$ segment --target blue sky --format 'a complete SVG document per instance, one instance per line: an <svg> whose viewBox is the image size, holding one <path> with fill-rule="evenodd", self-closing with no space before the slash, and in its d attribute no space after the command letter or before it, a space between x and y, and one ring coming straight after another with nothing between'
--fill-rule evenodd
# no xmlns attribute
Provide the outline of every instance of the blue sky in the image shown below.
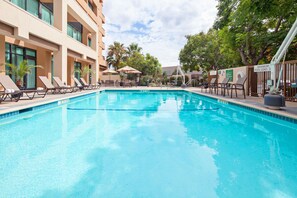
<svg viewBox="0 0 297 198"><path fill-rule="evenodd" d="M115 41L118 41L127 45L133 42L138 43L143 49L143 53L149 53L157 57L163 66L179 65L178 56L180 50L186 42L185 35L194 34L203 31L207 31L212 25L216 17L217 10L216 9L217 2L214 0L134 0L106 0L104 3L103 11L106 17L106 22L105 26L106 32L106 36L104 39L107 47Z"/></svg>

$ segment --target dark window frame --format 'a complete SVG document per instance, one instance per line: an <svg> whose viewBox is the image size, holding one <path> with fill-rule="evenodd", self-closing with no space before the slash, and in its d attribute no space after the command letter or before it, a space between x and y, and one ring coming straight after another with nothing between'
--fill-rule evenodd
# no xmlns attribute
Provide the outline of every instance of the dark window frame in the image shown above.
<svg viewBox="0 0 297 198"><path fill-rule="evenodd" d="M7 53L8 55L9 53L9 58L10 62L8 63L12 64L13 62L13 60L16 64L17 60L18 55L23 57L23 60L34 60L36 65L37 61L37 51L33 49L24 47L9 43L6 42L5 44L5 48L6 48L6 44L10 45L9 46L9 52L5 50L5 57ZM22 48L23 53L21 54L19 54L15 51L14 53L12 50L13 45L15 47ZM29 50L36 52L35 53L35 57L30 55L27 55L26 51ZM37 84L37 80L36 75L35 78L35 87L33 88L36 88ZM37 74L37 68L34 68L35 72L35 75ZM26 81L27 75L24 77L24 81ZM5 74L7 72L5 67ZM10 76L11 78L11 74L7 74ZM13 59L13 54L14 55L14 61ZM5 61L7 64L6 60Z"/></svg>
<svg viewBox="0 0 297 198"><path fill-rule="evenodd" d="M88 6L94 13L94 5L88 0Z"/></svg>

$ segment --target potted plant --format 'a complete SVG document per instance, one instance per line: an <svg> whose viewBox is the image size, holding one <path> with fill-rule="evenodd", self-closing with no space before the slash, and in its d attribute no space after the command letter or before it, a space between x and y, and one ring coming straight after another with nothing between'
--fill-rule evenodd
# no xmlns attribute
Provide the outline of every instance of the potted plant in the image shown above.
<svg viewBox="0 0 297 198"><path fill-rule="evenodd" d="M25 75L30 74L32 73L32 69L37 68L43 68L42 66L38 65L28 65L28 61L26 60L22 60L24 61L20 62L19 66L13 64L7 63L5 65L10 68L8 69L10 70L6 71L6 72L14 77L15 77L16 81L16 85L21 88L22 86L23 88L23 82Z"/></svg>
<svg viewBox="0 0 297 198"><path fill-rule="evenodd" d="M80 74L81 77L85 78L90 74L94 74L93 70L91 68L90 69L88 65L84 65L82 69L75 69L74 71L74 75L76 73Z"/></svg>

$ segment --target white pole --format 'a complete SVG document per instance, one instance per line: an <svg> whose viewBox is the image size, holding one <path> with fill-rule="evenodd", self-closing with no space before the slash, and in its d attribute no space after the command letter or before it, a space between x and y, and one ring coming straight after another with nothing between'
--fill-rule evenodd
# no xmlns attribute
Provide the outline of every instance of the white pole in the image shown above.
<svg viewBox="0 0 297 198"><path fill-rule="evenodd" d="M277 52L272 59L270 63L271 73L271 80L273 80L273 89L274 87L274 90L279 83L278 81L277 83L276 82L276 69L275 65L280 62L281 59L285 54L288 48L295 37L297 33L297 17L293 25L287 35ZM281 76L282 72L282 68L280 71L280 75L278 75ZM279 81L280 81L280 76L279 78L278 80ZM277 87L278 89L278 86Z"/></svg>

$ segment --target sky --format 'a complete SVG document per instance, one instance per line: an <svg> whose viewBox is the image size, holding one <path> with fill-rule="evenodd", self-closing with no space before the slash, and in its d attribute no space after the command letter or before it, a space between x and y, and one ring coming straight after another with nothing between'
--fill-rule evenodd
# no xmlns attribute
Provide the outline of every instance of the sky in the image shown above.
<svg viewBox="0 0 297 198"><path fill-rule="evenodd" d="M106 0L104 3L103 12L106 18L106 23L104 27L106 31L106 37L103 39L106 45L106 54L109 45L116 41L124 44L127 46L132 43L138 43L143 49L143 53L149 53L158 58L162 66L174 66L179 64L178 56L180 51L186 43L185 35L197 34L202 31L207 32L212 25L216 17L217 11L216 6L218 1L214 0Z"/></svg>

